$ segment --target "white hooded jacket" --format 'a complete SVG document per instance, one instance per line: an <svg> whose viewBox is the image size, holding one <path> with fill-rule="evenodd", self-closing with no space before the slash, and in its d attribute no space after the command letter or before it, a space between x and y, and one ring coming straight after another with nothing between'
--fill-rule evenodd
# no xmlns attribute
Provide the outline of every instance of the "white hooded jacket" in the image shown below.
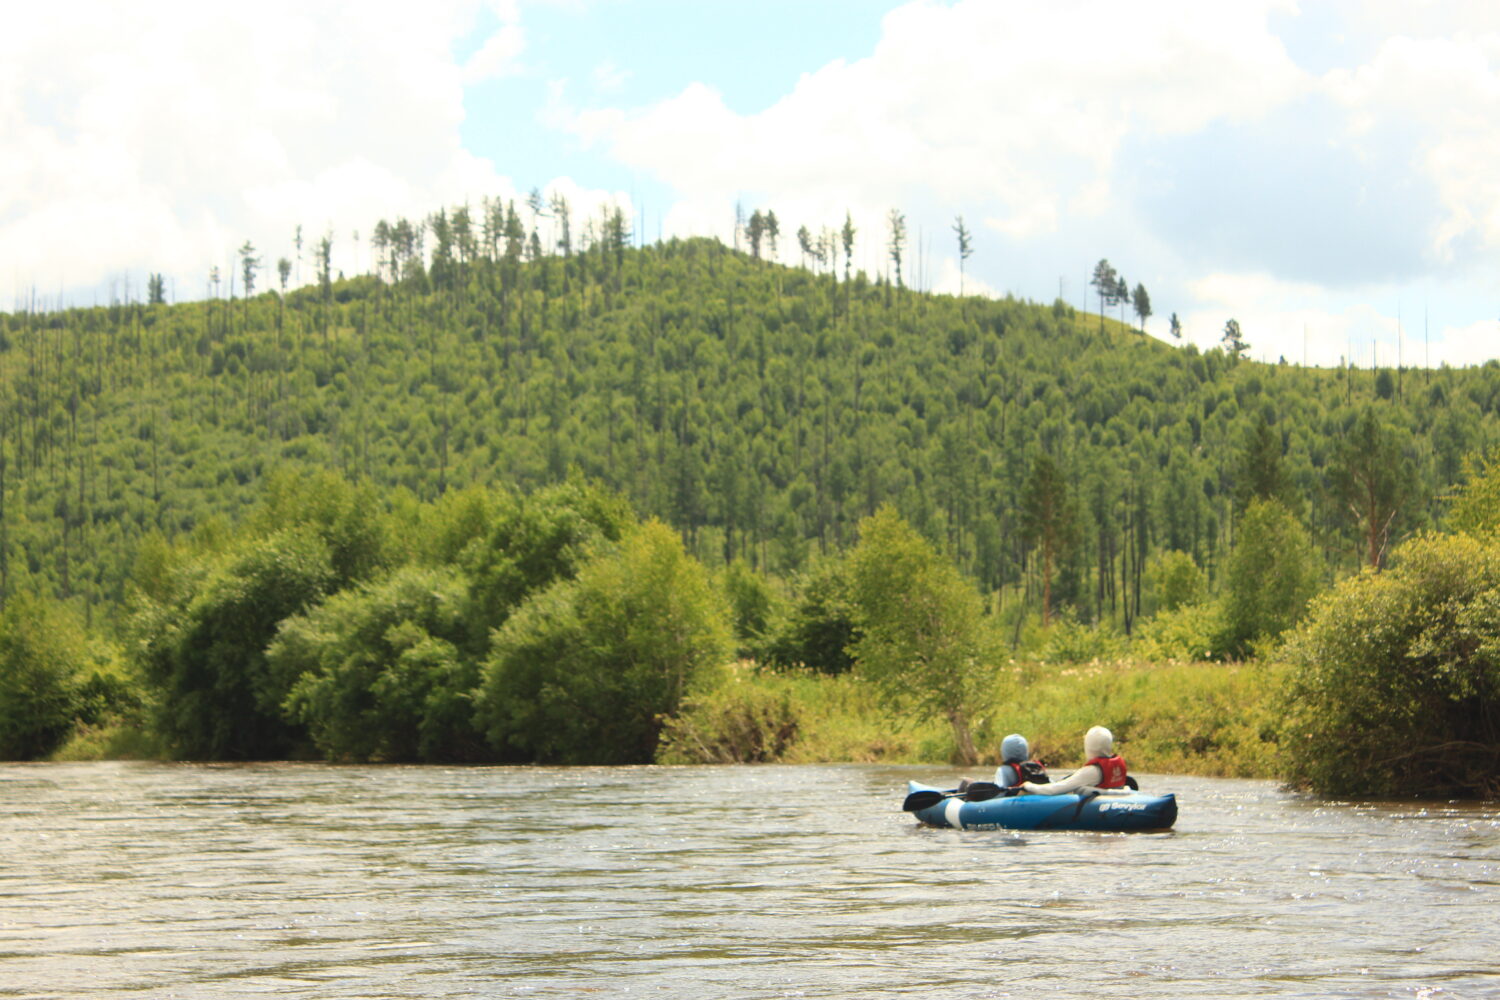
<svg viewBox="0 0 1500 1000"><path fill-rule="evenodd" d="M1044 784L1026 782L1021 785L1022 792L1046 795L1061 794L1094 788L1103 780L1103 772L1097 765L1087 764L1076 770L1066 778ZM1084 747L1086 759L1109 757L1113 755L1113 737L1109 730L1101 726L1095 726L1085 734Z"/></svg>

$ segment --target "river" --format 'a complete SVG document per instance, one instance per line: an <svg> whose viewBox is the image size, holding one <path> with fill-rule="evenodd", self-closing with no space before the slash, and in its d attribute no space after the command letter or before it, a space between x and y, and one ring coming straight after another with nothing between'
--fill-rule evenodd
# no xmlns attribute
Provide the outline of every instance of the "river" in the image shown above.
<svg viewBox="0 0 1500 1000"><path fill-rule="evenodd" d="M114 764L0 764L0 998L220 998L679 997L695 999L792 997L1500 997L1500 808L1467 804L1336 804L1289 794L1266 782L1144 775L1145 789L1178 792L1181 816L1170 834L966 832L920 828L898 809L908 778L951 781L953 770L854 765L669 768L487 768Z"/></svg>

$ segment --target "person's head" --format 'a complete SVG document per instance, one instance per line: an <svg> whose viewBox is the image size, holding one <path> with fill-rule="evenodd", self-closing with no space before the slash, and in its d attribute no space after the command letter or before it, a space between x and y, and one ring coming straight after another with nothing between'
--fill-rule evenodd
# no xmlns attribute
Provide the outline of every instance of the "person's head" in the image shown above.
<svg viewBox="0 0 1500 1000"><path fill-rule="evenodd" d="M1113 737L1111 731L1101 726L1095 726L1086 733L1084 740L1085 755L1089 758L1113 756Z"/></svg>
<svg viewBox="0 0 1500 1000"><path fill-rule="evenodd" d="M1011 734L1004 738L1001 745L1002 763L1016 763L1026 761L1029 757L1029 746L1027 740L1019 734Z"/></svg>

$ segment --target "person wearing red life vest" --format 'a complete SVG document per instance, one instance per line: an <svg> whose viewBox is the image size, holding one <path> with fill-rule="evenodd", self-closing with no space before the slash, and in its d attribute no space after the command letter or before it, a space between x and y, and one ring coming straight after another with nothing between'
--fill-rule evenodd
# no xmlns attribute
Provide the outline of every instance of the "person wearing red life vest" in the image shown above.
<svg viewBox="0 0 1500 1000"><path fill-rule="evenodd" d="M1114 752L1112 732L1101 726L1095 726L1086 733L1084 740L1086 763L1066 778L1046 783L1025 782L1020 786L1023 792L1037 794L1052 795L1089 789L1111 789L1128 787L1127 772L1124 760Z"/></svg>
<svg viewBox="0 0 1500 1000"><path fill-rule="evenodd" d="M1044 767L1037 761L1030 759L1029 745L1025 738L1019 734L1011 734L1004 738L1001 745L1002 763L997 767L994 782L1002 788L1017 786L1028 780L1043 784L1049 780Z"/></svg>

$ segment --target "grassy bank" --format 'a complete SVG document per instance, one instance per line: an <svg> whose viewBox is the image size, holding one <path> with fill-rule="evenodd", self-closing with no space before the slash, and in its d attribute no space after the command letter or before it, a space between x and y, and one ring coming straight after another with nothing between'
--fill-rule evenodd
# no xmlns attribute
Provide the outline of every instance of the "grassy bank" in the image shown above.
<svg viewBox="0 0 1500 1000"><path fill-rule="evenodd" d="M1019 732L1028 737L1036 754L1050 765L1069 768L1081 762L1081 734L1096 723L1110 727L1131 767L1139 771L1267 778L1278 777L1273 699L1283 680L1281 668L1256 663L1234 664L1113 660L1070 666L1014 662L997 672L990 700L974 725L985 763L998 763L998 742L1006 733ZM741 663L714 690L694 700L668 726L659 760L672 763L729 761L947 763L955 753L951 731L943 720L905 718L881 703L873 689L852 674L832 677L803 672L772 673Z"/></svg>
<svg viewBox="0 0 1500 1000"><path fill-rule="evenodd" d="M1094 724L1109 726L1134 771L1263 778L1279 778L1273 698L1283 682L1283 668L1253 662L1241 664L1113 660L1063 666L1033 662L1011 662L997 672L990 698L974 725L985 765L997 764L999 740L1012 731L1026 735L1038 757L1050 766L1070 768L1081 762L1081 735ZM764 672L748 662L729 667L714 688L695 698L668 723L658 761L665 763L783 762L950 763L956 754L950 727L941 719L918 718L892 710L869 684L853 674L830 676L807 671ZM165 751L136 720L115 720L79 729L50 760L169 759Z"/></svg>

